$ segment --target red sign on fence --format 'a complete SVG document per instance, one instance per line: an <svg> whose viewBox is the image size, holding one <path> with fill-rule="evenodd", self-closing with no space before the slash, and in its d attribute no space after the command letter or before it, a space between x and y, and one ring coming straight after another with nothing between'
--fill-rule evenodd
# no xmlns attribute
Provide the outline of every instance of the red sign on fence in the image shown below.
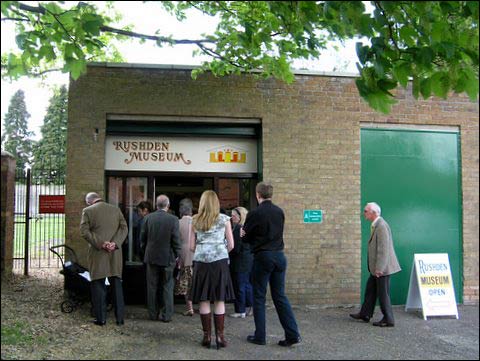
<svg viewBox="0 0 480 361"><path fill-rule="evenodd" d="M65 195L39 195L39 213L50 213L61 214L65 213Z"/></svg>

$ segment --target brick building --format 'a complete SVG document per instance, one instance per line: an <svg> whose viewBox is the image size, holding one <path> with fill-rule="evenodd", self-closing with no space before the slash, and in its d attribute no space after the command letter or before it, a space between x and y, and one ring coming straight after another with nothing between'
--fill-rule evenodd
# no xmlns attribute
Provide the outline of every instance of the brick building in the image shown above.
<svg viewBox="0 0 480 361"><path fill-rule="evenodd" d="M292 85L288 85L273 79L263 80L248 75L217 78L205 73L192 81L190 74L191 68L128 64L90 64L86 75L70 83L67 164L66 227L67 242L80 256L81 263L85 263L87 244L80 238L79 225L86 192L97 191L123 210L131 229L125 252L126 263L124 285L127 294L144 281L139 260L135 253L135 203L143 199L153 201L159 193L169 194L174 209L180 198L187 196L196 200L204 189L216 189L225 209L241 204L250 209L255 207L253 189L258 180L268 180L274 184L274 200L286 213L285 243L289 266L287 273L287 293L293 303L329 305L359 304L366 275L366 246L370 227L360 216L365 201L377 201L382 207L382 215L390 223L403 272L392 278L392 301L398 304L405 303L414 253L449 253L457 302L478 303L479 270L478 105L464 96L452 95L447 99L414 100L409 91L397 90L398 103L387 116L372 110L359 96L352 76L298 72ZM321 222L306 223L304 216L307 210L323 211Z"/></svg>

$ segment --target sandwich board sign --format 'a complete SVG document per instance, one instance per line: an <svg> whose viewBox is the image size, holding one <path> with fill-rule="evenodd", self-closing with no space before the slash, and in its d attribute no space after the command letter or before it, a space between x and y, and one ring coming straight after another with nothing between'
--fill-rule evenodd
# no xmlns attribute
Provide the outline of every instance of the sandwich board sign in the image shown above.
<svg viewBox="0 0 480 361"><path fill-rule="evenodd" d="M414 259L411 274L409 287L405 311L409 309L422 309L423 317L425 321L429 316L455 316L458 320L458 313L448 255L449 254L444 253L440 254L414 254Z"/></svg>

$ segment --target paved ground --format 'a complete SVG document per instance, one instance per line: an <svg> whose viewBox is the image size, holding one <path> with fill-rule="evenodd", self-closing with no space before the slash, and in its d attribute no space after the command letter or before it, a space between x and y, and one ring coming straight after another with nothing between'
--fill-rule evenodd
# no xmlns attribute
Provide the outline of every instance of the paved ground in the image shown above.
<svg viewBox="0 0 480 361"><path fill-rule="evenodd" d="M245 338L253 329L253 319L227 319L226 324L226 335L230 346L221 350L206 350L198 345L202 336L199 315L189 318L176 314L173 323L167 324L138 319L145 316L145 310L138 307L130 307L128 311L130 318L122 332L129 334L140 332L145 336L145 347L140 347L139 358L151 358L155 353L155 349L160 350L164 358L175 359L401 359L479 359L479 308L474 306L459 306L460 319L442 318L432 318L425 321L416 313L405 313L402 307L395 307L396 326L392 328L380 328L350 319L348 315L354 309L317 309L310 307L295 307L295 312L303 339L302 345L288 350L275 344L284 336L274 309L270 307L267 320L267 346L259 346L246 343ZM178 312L182 311L182 305L176 305Z"/></svg>
<svg viewBox="0 0 480 361"><path fill-rule="evenodd" d="M90 323L89 305L86 304L72 313L61 313L59 306L63 297L63 279L56 274L42 275L27 278L19 276L10 282L2 282L2 351L2 359L223 359L431 359L479 359L479 306L459 306L460 319L444 318L431 318L425 322L418 313L405 313L402 307L393 307L397 325L393 328L380 328L349 318L348 314L358 309L346 308L293 307L304 342L297 347L288 349L278 346L277 342L283 338L283 332L274 309L270 306L267 311L267 346L260 346L247 343L246 338L254 329L253 318L239 319L226 318L225 329L229 347L219 350L200 347L202 337L200 317L197 313L192 317L181 316L184 306L178 303L172 323L148 321L145 306L127 306L125 326L115 326L113 312L109 312L106 327L99 327ZM227 312L232 312L232 305L227 305ZM381 316L376 312L375 320Z"/></svg>

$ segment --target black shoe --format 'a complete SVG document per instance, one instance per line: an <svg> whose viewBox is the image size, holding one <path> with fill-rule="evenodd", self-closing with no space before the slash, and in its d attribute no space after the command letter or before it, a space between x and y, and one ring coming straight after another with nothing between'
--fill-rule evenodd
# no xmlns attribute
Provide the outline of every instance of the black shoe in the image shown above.
<svg viewBox="0 0 480 361"><path fill-rule="evenodd" d="M119 327L120 326L124 325L124 320L120 320L122 321L116 321L116 323Z"/></svg>
<svg viewBox="0 0 480 361"><path fill-rule="evenodd" d="M381 320L377 322L373 322L373 326L384 327L394 327L394 323L391 323L386 321L382 319L383 320Z"/></svg>
<svg viewBox="0 0 480 361"><path fill-rule="evenodd" d="M95 319L91 322L94 324L100 326L104 326L106 323L106 321L98 321Z"/></svg>
<svg viewBox="0 0 480 361"><path fill-rule="evenodd" d="M166 323L167 323L171 322L171 319L161 318L161 322Z"/></svg>
<svg viewBox="0 0 480 361"><path fill-rule="evenodd" d="M299 337L295 339L287 339L279 341L278 344L280 346L286 347L290 347L298 344L302 341L300 337Z"/></svg>
<svg viewBox="0 0 480 361"><path fill-rule="evenodd" d="M350 314L349 316L353 318L353 319L360 320L361 320L368 323L370 321L370 317L368 316L364 316L359 313L355 313L357 314Z"/></svg>
<svg viewBox="0 0 480 361"><path fill-rule="evenodd" d="M266 345L266 341L263 341L256 339L254 335L251 335L247 336L247 342L248 342L259 345Z"/></svg>

